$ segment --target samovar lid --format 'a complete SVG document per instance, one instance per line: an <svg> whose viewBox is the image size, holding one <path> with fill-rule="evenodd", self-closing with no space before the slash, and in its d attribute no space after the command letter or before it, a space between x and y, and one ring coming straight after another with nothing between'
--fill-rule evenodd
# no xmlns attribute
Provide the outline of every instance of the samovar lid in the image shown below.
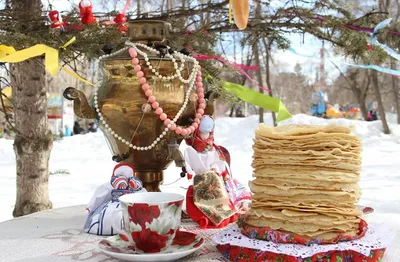
<svg viewBox="0 0 400 262"><path fill-rule="evenodd" d="M142 41L147 41L162 42L168 38L171 27L171 24L167 22L162 20L157 20L145 19L141 18L143 19L138 19L132 20L127 23L128 27L128 37L131 39L129 40L135 42Z"/></svg>

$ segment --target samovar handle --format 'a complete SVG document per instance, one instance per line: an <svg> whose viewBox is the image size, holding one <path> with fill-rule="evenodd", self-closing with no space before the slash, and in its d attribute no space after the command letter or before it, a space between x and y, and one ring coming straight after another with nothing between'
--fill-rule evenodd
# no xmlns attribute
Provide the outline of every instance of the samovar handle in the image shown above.
<svg viewBox="0 0 400 262"><path fill-rule="evenodd" d="M93 119L97 118L97 114L95 110L90 106L86 97L84 93L72 87L69 87L64 90L63 95L67 100L74 101L74 111L75 115L81 118L92 119Z"/></svg>
<svg viewBox="0 0 400 262"><path fill-rule="evenodd" d="M173 160L175 163L176 167L184 167L185 165L185 161L182 153L179 148L179 144L178 144L176 139L174 138L172 138L168 143L168 159Z"/></svg>

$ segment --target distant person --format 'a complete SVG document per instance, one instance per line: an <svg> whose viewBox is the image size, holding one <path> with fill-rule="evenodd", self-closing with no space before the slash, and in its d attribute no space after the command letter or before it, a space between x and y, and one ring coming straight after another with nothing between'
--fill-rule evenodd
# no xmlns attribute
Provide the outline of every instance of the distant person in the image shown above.
<svg viewBox="0 0 400 262"><path fill-rule="evenodd" d="M93 122L89 124L88 133L93 133L97 132L97 127L95 123Z"/></svg>
<svg viewBox="0 0 400 262"><path fill-rule="evenodd" d="M71 128L67 125L65 125L64 137L65 136L72 136L73 134L73 132Z"/></svg>
<svg viewBox="0 0 400 262"><path fill-rule="evenodd" d="M371 110L370 110L367 116L367 121L372 121L372 115L373 111Z"/></svg>
<svg viewBox="0 0 400 262"><path fill-rule="evenodd" d="M377 112L375 111L373 111L372 116L372 121L377 121L378 119Z"/></svg>
<svg viewBox="0 0 400 262"><path fill-rule="evenodd" d="M73 129L73 134L75 135L84 133L83 132L83 128L81 128L78 122L79 121L75 121Z"/></svg>

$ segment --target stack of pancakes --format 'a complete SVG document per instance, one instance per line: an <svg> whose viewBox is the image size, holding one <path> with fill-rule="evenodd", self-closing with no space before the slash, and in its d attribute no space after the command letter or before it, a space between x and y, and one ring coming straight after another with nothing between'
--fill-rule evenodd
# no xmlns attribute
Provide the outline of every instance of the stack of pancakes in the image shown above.
<svg viewBox="0 0 400 262"><path fill-rule="evenodd" d="M247 213L247 224L256 227L267 227L285 233L295 234L307 239L331 239L341 235L355 236L358 232L361 214L356 205L361 194L358 184L360 173L362 144L358 138L351 134L351 128L332 125L326 126L296 125L289 125L272 128L261 124L256 133L254 147L253 165L255 179L249 183L253 196L251 208Z"/></svg>

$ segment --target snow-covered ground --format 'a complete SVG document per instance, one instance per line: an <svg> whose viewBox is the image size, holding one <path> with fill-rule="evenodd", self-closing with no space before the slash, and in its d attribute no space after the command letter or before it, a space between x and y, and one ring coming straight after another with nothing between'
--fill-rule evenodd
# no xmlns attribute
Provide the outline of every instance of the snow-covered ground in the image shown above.
<svg viewBox="0 0 400 262"><path fill-rule="evenodd" d="M297 123L310 124L322 124L335 123L355 126L354 133L362 139L364 144L362 174L360 185L363 191L363 195L360 204L374 207L376 211L382 214L389 213L395 213L400 214L400 162L398 158L400 154L400 125L391 124L392 135L384 135L381 131L381 125L380 121L368 122L342 119L334 120L326 120L304 115L297 115L281 124ZM101 184L108 181L115 164L111 159L111 154L101 133L97 133L64 138L63 140L55 142L51 156L50 165L50 172L67 170L70 174L55 174L50 176L49 185L50 197L55 208L60 207L87 203L95 189ZM251 178L252 170L251 166L254 131L258 125L258 116L252 116L245 118L216 118L216 143L225 146L231 153L233 176L246 185ZM16 172L15 157L11 140L0 139L0 221L11 219L16 192ZM165 172L165 184L169 184L179 178L180 170L172 164ZM166 191L179 189L184 194L184 190L180 186L187 187L187 179L181 179L177 183L162 187ZM266 113L265 118L267 124L271 123L271 116Z"/></svg>

